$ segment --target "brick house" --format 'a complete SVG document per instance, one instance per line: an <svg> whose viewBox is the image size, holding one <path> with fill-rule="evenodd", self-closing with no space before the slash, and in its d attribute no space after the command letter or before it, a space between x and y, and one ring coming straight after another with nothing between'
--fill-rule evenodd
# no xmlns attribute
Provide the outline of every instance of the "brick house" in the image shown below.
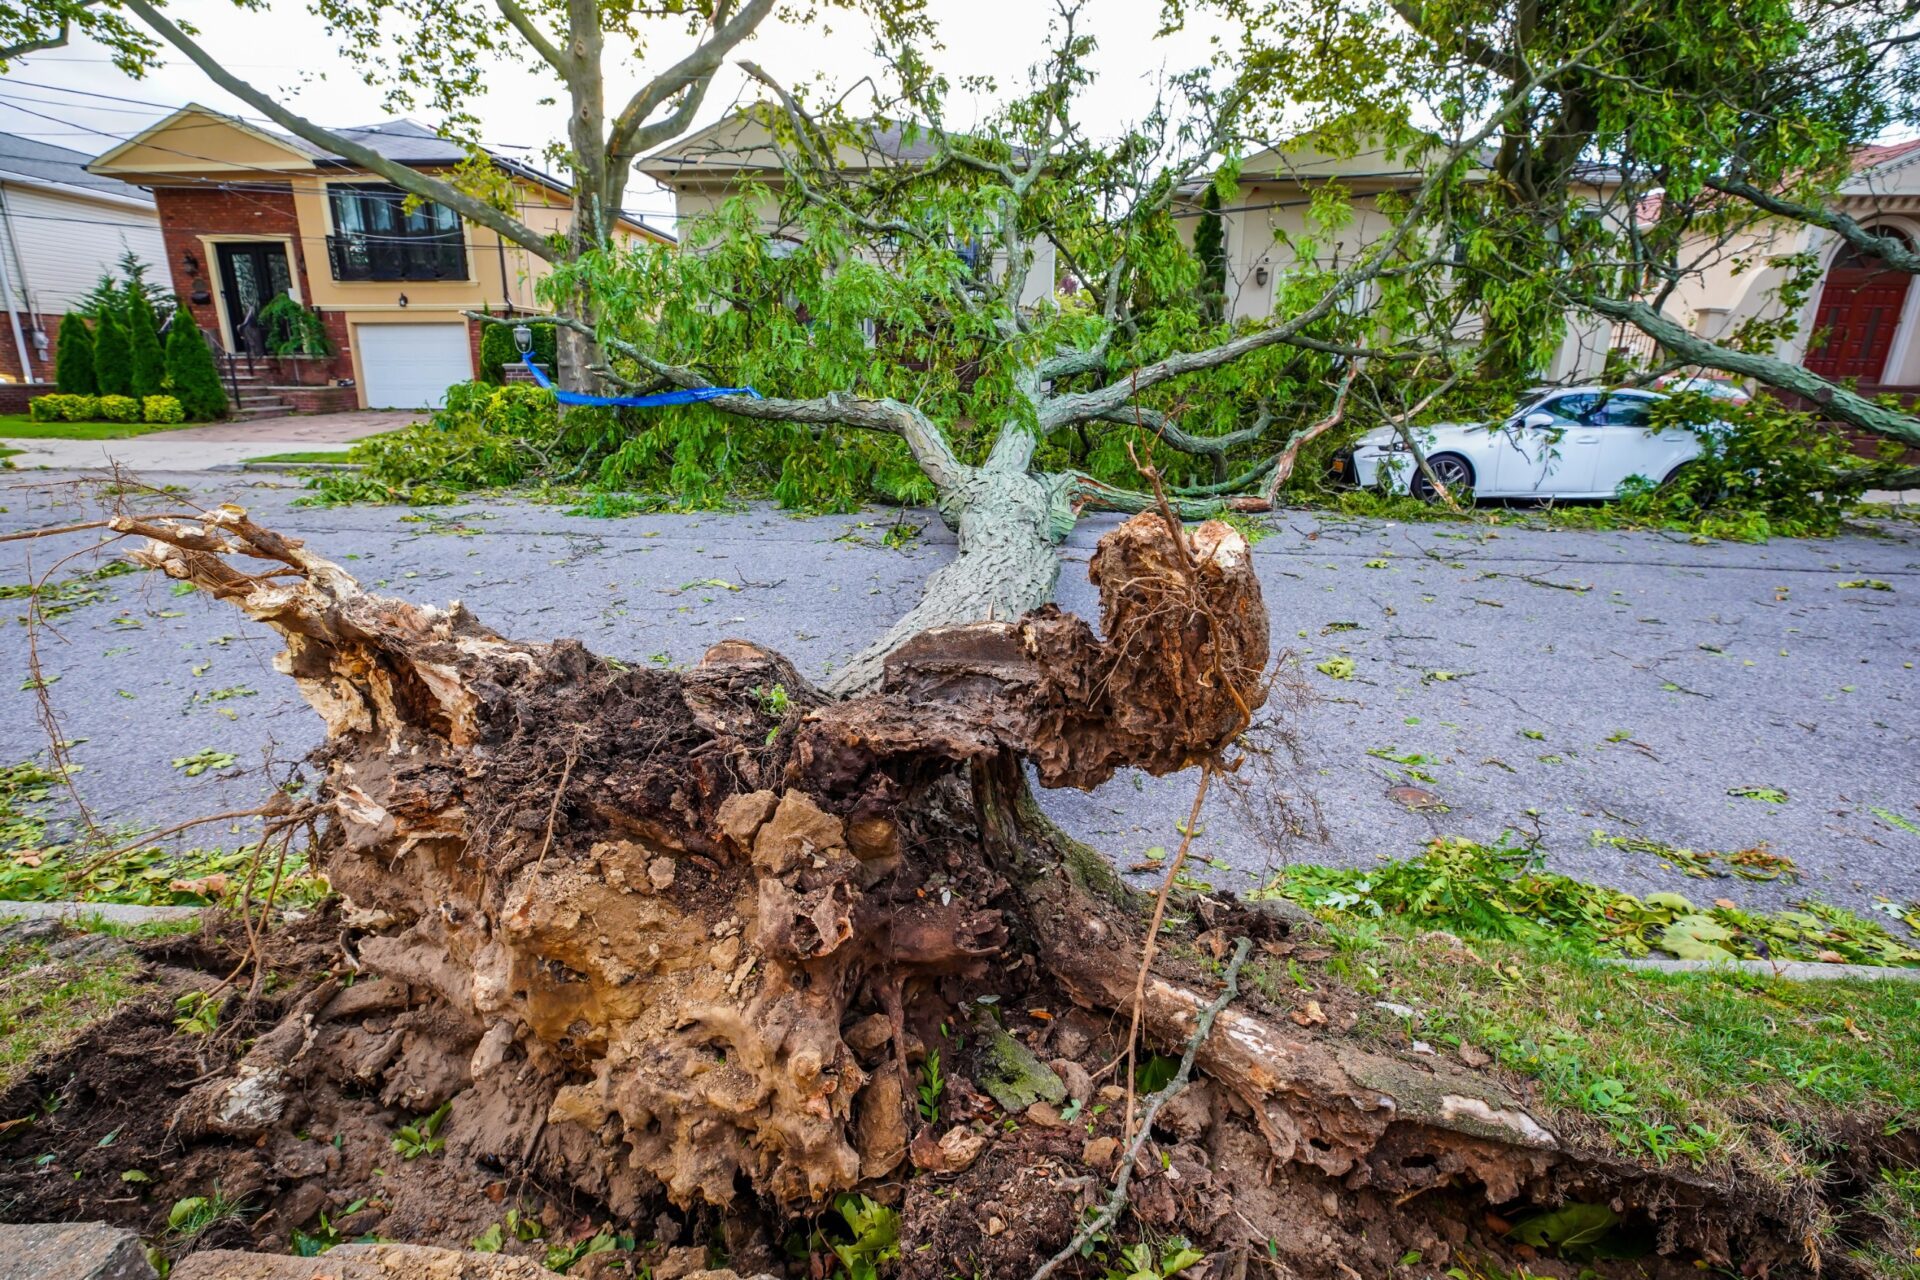
<svg viewBox="0 0 1920 1280"><path fill-rule="evenodd" d="M476 376L480 327L460 312L486 309L498 314L538 312L533 287L549 267L537 256L431 200L409 210L403 191L312 145L191 104L91 162L89 173L133 183L151 192L158 212L170 280L193 319L224 350L265 370L272 395L298 408L420 408L438 404L448 385ZM332 356L260 360L257 311L282 293L317 311L334 348ZM338 131L399 163L429 171L447 171L465 159L465 150L409 119ZM564 232L570 221L570 191L564 183L517 160L492 155L510 182L518 219L539 232ZM626 242L672 243L672 237L634 218L622 218L616 235Z"/></svg>
<svg viewBox="0 0 1920 1280"><path fill-rule="evenodd" d="M117 271L123 256L131 252L156 274L163 257L163 242L153 198L139 187L87 172L87 154L10 134L0 134L0 413L23 412L30 397L50 390L60 322L106 273Z"/></svg>

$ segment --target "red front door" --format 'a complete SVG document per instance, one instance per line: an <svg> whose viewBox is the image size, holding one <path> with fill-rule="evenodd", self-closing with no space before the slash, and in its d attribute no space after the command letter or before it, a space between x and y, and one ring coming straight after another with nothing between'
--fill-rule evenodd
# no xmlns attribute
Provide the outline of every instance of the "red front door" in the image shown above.
<svg viewBox="0 0 1920 1280"><path fill-rule="evenodd" d="M1816 312L1813 345L1804 361L1806 369L1831 379L1856 379L1869 384L1881 381L1906 299L1911 277L1879 260L1848 248L1838 255L1826 275ZM1904 237L1881 231L1904 241Z"/></svg>

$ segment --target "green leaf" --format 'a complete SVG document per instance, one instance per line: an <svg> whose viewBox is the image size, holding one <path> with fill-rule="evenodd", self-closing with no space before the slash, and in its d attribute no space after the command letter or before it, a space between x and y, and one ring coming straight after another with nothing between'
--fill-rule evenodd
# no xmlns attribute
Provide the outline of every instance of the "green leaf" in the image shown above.
<svg viewBox="0 0 1920 1280"><path fill-rule="evenodd" d="M1722 960L1734 958L1735 952L1722 944L1732 942L1735 936L1732 931L1706 915L1689 915L1680 918L1667 925L1661 932L1659 945L1683 960Z"/></svg>
<svg viewBox="0 0 1920 1280"><path fill-rule="evenodd" d="M1606 1205L1571 1203L1558 1209L1526 1220L1515 1225L1508 1237L1513 1241L1538 1247L1551 1247L1561 1251L1599 1243L1620 1221L1619 1215Z"/></svg>

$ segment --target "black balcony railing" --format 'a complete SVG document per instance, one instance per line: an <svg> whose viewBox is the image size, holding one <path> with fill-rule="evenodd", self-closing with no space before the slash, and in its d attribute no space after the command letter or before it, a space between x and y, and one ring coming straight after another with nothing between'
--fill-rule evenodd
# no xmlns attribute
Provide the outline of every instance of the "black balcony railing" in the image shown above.
<svg viewBox="0 0 1920 1280"><path fill-rule="evenodd" d="M465 280L468 274L465 244L460 236L376 237L337 234L326 237L332 276L337 281L394 281Z"/></svg>

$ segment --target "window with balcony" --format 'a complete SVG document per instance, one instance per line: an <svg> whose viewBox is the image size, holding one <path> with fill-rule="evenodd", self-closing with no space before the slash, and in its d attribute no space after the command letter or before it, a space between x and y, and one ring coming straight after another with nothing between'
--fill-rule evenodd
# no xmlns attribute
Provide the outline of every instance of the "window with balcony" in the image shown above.
<svg viewBox="0 0 1920 1280"><path fill-rule="evenodd" d="M407 193L388 184L335 184L328 188L334 234L328 236L328 252L333 278L338 281L394 281L465 280L468 273L464 233L458 213L432 201L416 201L409 211Z"/></svg>

